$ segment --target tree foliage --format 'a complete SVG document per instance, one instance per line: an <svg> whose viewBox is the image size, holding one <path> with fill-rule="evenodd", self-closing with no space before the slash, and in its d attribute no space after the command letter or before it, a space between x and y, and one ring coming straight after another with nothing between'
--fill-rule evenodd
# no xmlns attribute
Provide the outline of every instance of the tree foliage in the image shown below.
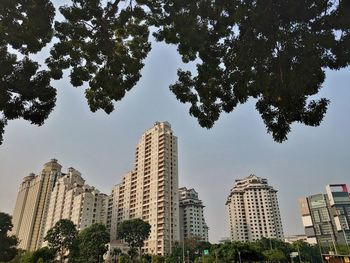
<svg viewBox="0 0 350 263"><path fill-rule="evenodd" d="M74 245L76 241L77 235L78 233L76 227L73 222L67 219L62 219L57 222L53 228L48 231L46 236L44 240L48 242L49 248L55 252L59 257L63 263L66 255Z"/></svg>
<svg viewBox="0 0 350 263"><path fill-rule="evenodd" d="M81 231L78 236L79 252L79 258L80 262L88 262L86 263L100 262L101 257L108 251L107 243L109 242L110 238L109 232L107 230L105 225L99 223L95 223Z"/></svg>
<svg viewBox="0 0 350 263"><path fill-rule="evenodd" d="M12 231L13 226L11 220L11 216L5 213L0 212L0 262L3 261L9 261L15 257L18 251L16 247L18 243L18 239L14 236L8 236L8 232Z"/></svg>
<svg viewBox="0 0 350 263"><path fill-rule="evenodd" d="M54 7L50 0L2 0L0 3L0 60L1 64L0 71L0 145L2 142L2 136L4 132L4 128L8 121L13 119L22 118L29 121L33 124L42 125L55 105L56 97L56 90L50 85L51 75L47 70L39 70L39 64L31 59L29 55L39 52L45 45L51 41L53 31L51 27L55 13Z"/></svg>
<svg viewBox="0 0 350 263"><path fill-rule="evenodd" d="M325 98L315 98L325 79L325 69L339 69L349 66L350 60L350 3L344 0L297 0L293 1L277 0L273 1L257 0L246 1L238 0L171 0L167 1L153 0L133 0L129 1L115 0L71 0L69 4L58 8L64 20L54 22L54 35L58 40L53 46L46 61L49 71L38 71L39 65L28 58L28 54L38 52L51 40L54 9L50 0L3 0L0 4L0 57L2 64L0 72L0 135L9 119L23 118L41 126L55 104L55 91L50 85L50 79L60 79L63 75L63 70L68 69L70 73L70 80L73 86L88 84L85 94L92 112L102 108L107 114L114 110L114 103L123 98L126 92L135 86L140 77L145 58L150 50L150 26L156 40L176 45L184 63L196 62L197 72L178 70L178 79L170 88L180 102L190 104L189 113L196 118L202 127L211 128L223 112L231 112L252 97L256 100L256 106L269 132L278 143L286 140L292 124L296 122L311 126L318 126L324 117L329 101ZM8 45L25 57L19 59L8 51Z"/></svg>
<svg viewBox="0 0 350 263"><path fill-rule="evenodd" d="M234 242L228 241L218 244L212 244L209 249L209 255L203 257L202 252L204 251L199 248L199 253L191 255L191 253L187 253L187 248L185 248L185 257L186 263L188 259L192 262L222 263L231 262L289 262L291 252L296 252L300 251L301 259L302 262L315 263L323 263L322 259L320 256L320 252L318 246L312 246L302 241L297 241L292 244L286 243L280 240L263 238L263 239L253 242L240 242L236 241ZM180 255L179 246L175 245L173 252L167 260L167 262L175 263L182 259L182 255ZM295 257L294 262L299 261Z"/></svg>
<svg viewBox="0 0 350 263"><path fill-rule="evenodd" d="M281 250L277 249L273 249L269 250L263 252L264 255L269 262L288 262L286 255Z"/></svg>
<svg viewBox="0 0 350 263"><path fill-rule="evenodd" d="M127 220L123 221L118 225L117 230L117 237L120 239L124 240L129 246L131 251L135 249L136 248L138 248L140 253L140 258L141 256L141 249L143 245L145 240L149 237L151 230L151 225L148 223L142 220L142 219L137 218L135 219Z"/></svg>
<svg viewBox="0 0 350 263"><path fill-rule="evenodd" d="M21 263L32 263L43 262L47 263L54 262L55 255L56 253L54 250L47 247L43 247L33 251L33 252L23 256Z"/></svg>

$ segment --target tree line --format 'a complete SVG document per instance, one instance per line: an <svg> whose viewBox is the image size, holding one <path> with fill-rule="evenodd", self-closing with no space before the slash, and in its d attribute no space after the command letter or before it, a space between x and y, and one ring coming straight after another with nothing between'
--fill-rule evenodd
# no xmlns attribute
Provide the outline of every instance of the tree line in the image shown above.
<svg viewBox="0 0 350 263"><path fill-rule="evenodd" d="M62 219L57 222L53 228L48 231L44 239L44 246L34 251L24 251L16 248L20 241L16 236L9 234L13 227L10 216L4 213L0 213L0 262L25 263L50 262L94 263L104 262L104 256L108 250L108 244L110 241L110 234L105 225L101 223L95 223L79 232L73 222L67 219ZM112 252L114 259L117 255L122 263L125 257L128 260L136 260L137 255L142 259L142 246L149 235L151 226L146 222L140 219L132 219L121 222L118 226L117 236L128 244L129 250L124 255L120 249L114 249Z"/></svg>
<svg viewBox="0 0 350 263"><path fill-rule="evenodd" d="M117 248L110 249L109 263L123 263L135 262L144 263L177 263L181 262L196 263L258 262L299 263L303 262L314 263L323 263L322 253L328 253L334 247L320 247L316 245L311 245L303 241L296 241L291 244L277 239L263 238L254 242L237 242L227 241L217 244L211 244L195 236L186 238L183 243L175 242L170 255L164 257L155 255L143 254L142 249L145 240L149 237L151 226L146 222L140 219L130 219L119 224L117 233L118 239L124 240L128 246L128 250ZM57 222L53 228L48 231L45 237L46 246L30 252L23 251L16 248L20 240L8 234L12 229L11 216L0 212L0 262L23 263L51 262L94 263L104 262L104 256L107 252L110 235L104 224L95 223L79 232L71 220L63 219ZM337 251L341 254L350 254L349 248L345 246L338 246Z"/></svg>

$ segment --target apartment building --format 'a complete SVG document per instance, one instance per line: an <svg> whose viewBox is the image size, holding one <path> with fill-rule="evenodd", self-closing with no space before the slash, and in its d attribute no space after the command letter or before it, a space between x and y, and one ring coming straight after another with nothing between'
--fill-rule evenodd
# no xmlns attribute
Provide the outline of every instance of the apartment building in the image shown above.
<svg viewBox="0 0 350 263"><path fill-rule="evenodd" d="M110 233L110 240L112 241L116 241L117 239L117 231L118 217L119 199L120 185L115 185L112 189L111 195L108 198L107 214L106 225L107 229Z"/></svg>
<svg viewBox="0 0 350 263"><path fill-rule="evenodd" d="M309 243L318 243L325 253L328 253L329 247L333 252L337 252L337 245L349 245L350 239L350 230L349 226L350 222L350 199L348 189L346 184L330 184L326 186L326 194L321 193L308 196L299 199L299 205L302 217L302 220L306 235Z"/></svg>
<svg viewBox="0 0 350 263"><path fill-rule="evenodd" d="M43 170L37 175L32 173L28 176L24 178L20 186L13 214L13 227L12 234L16 235L20 241L18 247L22 249L32 251L40 247L43 241L44 235L44 222L46 221L48 208L52 190L57 180L62 176L61 171L62 166L58 163L56 159L51 159L48 163L44 164Z"/></svg>
<svg viewBox="0 0 350 263"><path fill-rule="evenodd" d="M175 241L179 241L180 237L179 214L178 177L178 164L177 137L173 135L173 132L168 122L156 122L153 127L146 131L142 136L136 148L135 157L134 169L124 175L121 183L115 186L109 199L107 223L107 227L111 232L111 236L112 242L116 235L116 227L118 223L124 220L135 218L141 218L146 221L151 225L151 231L149 239L145 241L144 252L150 254L167 255L171 253L171 249Z"/></svg>
<svg viewBox="0 0 350 263"><path fill-rule="evenodd" d="M182 243L185 239L191 237L197 237L204 241L208 241L208 227L205 221L204 214L204 206L201 200L199 199L198 194L194 189L188 189L184 187L179 188L179 192L180 220L180 239Z"/></svg>
<svg viewBox="0 0 350 263"><path fill-rule="evenodd" d="M87 185L82 177L80 172L71 167L70 166L67 173L57 180L52 192L47 215L47 219L45 223L45 229L44 234L46 235L47 231L53 227L60 219L69 219L74 223L79 231L95 223L102 223L106 225L108 196L102 193L94 187Z"/></svg>
<svg viewBox="0 0 350 263"><path fill-rule="evenodd" d="M41 173L37 175L31 174L24 178L20 186L14 211L12 220L13 226L12 234L16 235L20 242L18 247L22 249L32 251L40 248L43 244L47 231L53 227L60 219L70 219L76 226L79 231L97 222L106 223L107 213L108 196L101 193L95 188L86 184L79 171L69 167L67 174L61 172L62 166L58 163L56 159L51 159L51 161L45 164Z"/></svg>
<svg viewBox="0 0 350 263"><path fill-rule="evenodd" d="M255 175L251 175L243 179L236 179L234 186L231 190L226 203L228 210L231 235L231 240L236 241L253 241L258 240L264 237L269 238L274 238L283 240L283 231L277 197L277 191L273 187L268 185L268 181Z"/></svg>

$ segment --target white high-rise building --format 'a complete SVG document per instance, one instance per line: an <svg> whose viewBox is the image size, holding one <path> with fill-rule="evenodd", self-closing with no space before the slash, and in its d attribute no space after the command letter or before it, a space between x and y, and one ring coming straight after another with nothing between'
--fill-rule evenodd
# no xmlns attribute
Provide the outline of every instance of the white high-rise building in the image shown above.
<svg viewBox="0 0 350 263"><path fill-rule="evenodd" d="M141 218L146 221L151 225L151 231L149 239L145 241L144 252L150 254L167 255L171 253L171 249L175 241L179 241L180 230L179 225L179 207L178 184L178 164L177 137L175 137L168 122L156 122L153 127L145 132L142 136L136 148L134 169L124 175L121 183L113 188L112 194L109 199L107 225L111 232L111 238L114 239L118 222L129 219L136 218Z"/></svg>
<svg viewBox="0 0 350 263"><path fill-rule="evenodd" d="M232 188L226 204L228 208L231 234L231 239L235 241L253 241L261 239L263 237L283 240L283 232L280 214L277 197L277 191L273 187L268 185L267 179L260 178L254 175L251 175L243 179L236 180L233 188Z"/></svg>
<svg viewBox="0 0 350 263"><path fill-rule="evenodd" d="M52 159L51 161L45 164L43 170L39 175L31 174L23 179L22 183L20 186L12 219L13 225L12 233L17 236L20 241L18 247L22 249L32 251L40 247L43 241L44 235L44 223L46 220L51 193L57 179L61 177L61 166L56 159Z"/></svg>
<svg viewBox="0 0 350 263"><path fill-rule="evenodd" d="M108 196L100 192L95 188L85 184L85 180L81 176L80 172L71 167L68 169L68 173L63 175L62 177L58 179L52 192L46 221L44 234L46 235L47 231L53 227L60 219L69 219L74 223L79 231L95 223L101 223L106 224L107 206Z"/></svg>
<svg viewBox="0 0 350 263"><path fill-rule="evenodd" d="M56 159L52 159L51 161L45 164L43 170L39 175L31 174L24 178L19 190L12 220L13 226L12 234L16 235L20 242L18 247L22 249L32 251L40 248L43 244L46 233L51 228L61 219L69 219L76 225L78 230L81 230L96 222L106 223L108 196L101 193L93 187L86 185L84 180L79 172L73 168L69 168L67 174L63 174L61 171L62 166L58 163Z"/></svg>
<svg viewBox="0 0 350 263"><path fill-rule="evenodd" d="M184 239L191 237L197 237L204 241L208 241L208 227L205 221L203 210L204 206L202 202L198 197L198 193L193 189L188 189L185 187L181 187L183 188L179 188L180 210L180 238L182 243Z"/></svg>

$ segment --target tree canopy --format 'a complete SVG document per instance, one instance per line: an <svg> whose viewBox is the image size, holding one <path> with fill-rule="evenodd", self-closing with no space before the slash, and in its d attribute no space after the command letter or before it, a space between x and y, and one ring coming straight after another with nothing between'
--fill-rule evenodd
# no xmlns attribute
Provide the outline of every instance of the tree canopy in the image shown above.
<svg viewBox="0 0 350 263"><path fill-rule="evenodd" d="M110 236L107 230L105 225L99 223L95 223L81 231L78 236L79 252L79 256L80 262L99 262L102 257L108 250L107 244L110 240Z"/></svg>
<svg viewBox="0 0 350 263"><path fill-rule="evenodd" d="M50 0L2 0L0 4L0 60L2 64L0 71L0 136L8 120L23 118L40 126L55 106L56 91L51 85L51 80L63 78L63 70L69 70L71 85L76 86L89 85L85 92L91 111L102 109L107 113L114 111L114 102L121 100L127 91L133 88L140 78L145 59L151 48L150 27L156 40L176 45L184 63L196 62L197 72L178 70L178 80L169 87L180 102L190 104L189 114L196 118L202 127L211 128L223 112L231 112L252 97L256 100L256 106L269 132L278 143L286 140L292 124L296 122L311 126L318 126L325 115L329 102L326 98L313 98L319 91L325 79L325 69L339 69L349 66L350 59L350 2L343 0L276 0L272 1L258 0L245 1L239 0L201 0L187 1L133 0L129 1L115 0L71 0L69 4L57 8L63 16L62 20L54 22L55 8ZM57 38L46 61L47 70L39 70L40 64L30 59L29 55L39 52L53 37Z"/></svg>
<svg viewBox="0 0 350 263"><path fill-rule="evenodd" d="M78 232L73 222L67 219L62 219L57 222L53 228L48 231L46 236L44 240L48 242L49 248L54 251L58 255L60 259L63 263L67 253L72 249L75 244Z"/></svg>
<svg viewBox="0 0 350 263"><path fill-rule="evenodd" d="M13 226L11 220L11 216L5 213L0 212L0 262L5 261L3 262L9 261L15 257L17 253L17 249L16 247L18 243L18 239L14 236L8 236L9 232L12 230Z"/></svg>
<svg viewBox="0 0 350 263"><path fill-rule="evenodd" d="M124 240L129 246L130 247L130 251L134 251L136 247L137 248L139 249L140 255L141 257L141 249L143 245L145 240L149 237L151 230L151 225L147 222L146 222L141 219L138 218L129 220L122 221L119 225L118 223L117 232L117 238L120 239Z"/></svg>
<svg viewBox="0 0 350 263"><path fill-rule="evenodd" d="M56 253L54 250L47 247L43 247L31 252L27 252L27 254L23 255L20 262L23 263L35 263L42 262L49 263L54 262L55 255Z"/></svg>

